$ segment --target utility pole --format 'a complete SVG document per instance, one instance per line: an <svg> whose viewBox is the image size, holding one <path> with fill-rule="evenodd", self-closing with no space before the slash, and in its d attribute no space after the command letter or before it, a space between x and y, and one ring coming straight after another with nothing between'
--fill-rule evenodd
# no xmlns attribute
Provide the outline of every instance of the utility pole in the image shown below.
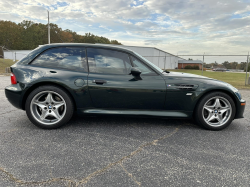
<svg viewBox="0 0 250 187"><path fill-rule="evenodd" d="M48 12L48 44L50 44L50 29L49 16L49 10Z"/></svg>
<svg viewBox="0 0 250 187"><path fill-rule="evenodd" d="M248 53L246 65L246 72L245 83L245 87L247 83L247 77L248 69L249 55L249 51ZM249 85L249 81L248 79L248 83Z"/></svg>

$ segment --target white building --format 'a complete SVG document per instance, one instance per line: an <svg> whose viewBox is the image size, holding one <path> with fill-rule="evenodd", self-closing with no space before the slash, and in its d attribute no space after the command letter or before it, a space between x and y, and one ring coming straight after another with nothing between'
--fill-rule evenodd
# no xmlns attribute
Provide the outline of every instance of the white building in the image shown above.
<svg viewBox="0 0 250 187"><path fill-rule="evenodd" d="M180 60L184 60L184 59L157 48L151 47L130 46L121 45L123 46L118 46L121 47L126 48L134 51L153 63L162 69L174 69L178 67L178 61ZM19 60L32 51L30 50L10 50L8 51L4 51L4 58L6 59Z"/></svg>
<svg viewBox="0 0 250 187"><path fill-rule="evenodd" d="M31 52L31 50L4 50L4 59L12 59L13 61L15 60L19 60L23 58L25 56Z"/></svg>
<svg viewBox="0 0 250 187"><path fill-rule="evenodd" d="M134 51L142 56L162 69L174 69L178 67L178 61L181 60L186 60L162 50L158 49L159 48L149 47L131 46L126 46L122 45L123 48L126 48Z"/></svg>

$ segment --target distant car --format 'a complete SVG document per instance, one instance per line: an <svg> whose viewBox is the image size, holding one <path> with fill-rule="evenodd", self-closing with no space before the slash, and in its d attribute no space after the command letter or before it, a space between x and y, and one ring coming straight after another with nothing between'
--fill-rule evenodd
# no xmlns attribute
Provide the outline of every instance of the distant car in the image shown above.
<svg viewBox="0 0 250 187"><path fill-rule="evenodd" d="M215 71L220 71L224 72L225 71L230 71L224 68L216 68L212 70Z"/></svg>
<svg viewBox="0 0 250 187"><path fill-rule="evenodd" d="M190 74L164 71L146 59L135 52L118 46L101 45L93 44L64 44L56 44L44 45L34 50L29 54L11 67L11 84L5 88L5 94L9 101L16 107L25 110L28 117L33 124L41 128L50 129L57 128L67 123L71 118L74 112L84 115L117 115L140 116L150 116L168 118L194 118L198 124L207 129L215 130L219 130L224 128L231 124L232 120L239 118L243 118L243 114L245 107L245 102L236 88L224 82L201 76ZM80 122L84 123L84 119Z"/></svg>

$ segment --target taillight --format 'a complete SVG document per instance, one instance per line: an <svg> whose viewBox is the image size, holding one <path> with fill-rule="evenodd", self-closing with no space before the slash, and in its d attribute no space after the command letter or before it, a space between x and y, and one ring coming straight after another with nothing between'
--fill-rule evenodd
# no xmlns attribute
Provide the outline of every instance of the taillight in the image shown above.
<svg viewBox="0 0 250 187"><path fill-rule="evenodd" d="M11 74L11 84L17 84L16 76L12 73Z"/></svg>

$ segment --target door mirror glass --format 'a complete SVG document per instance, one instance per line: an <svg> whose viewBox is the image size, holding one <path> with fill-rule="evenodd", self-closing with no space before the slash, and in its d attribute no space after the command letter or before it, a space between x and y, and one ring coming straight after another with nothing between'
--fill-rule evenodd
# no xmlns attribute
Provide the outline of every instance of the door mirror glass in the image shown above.
<svg viewBox="0 0 250 187"><path fill-rule="evenodd" d="M138 76L142 73L141 72L138 68L132 67L131 70L131 74L134 76Z"/></svg>

